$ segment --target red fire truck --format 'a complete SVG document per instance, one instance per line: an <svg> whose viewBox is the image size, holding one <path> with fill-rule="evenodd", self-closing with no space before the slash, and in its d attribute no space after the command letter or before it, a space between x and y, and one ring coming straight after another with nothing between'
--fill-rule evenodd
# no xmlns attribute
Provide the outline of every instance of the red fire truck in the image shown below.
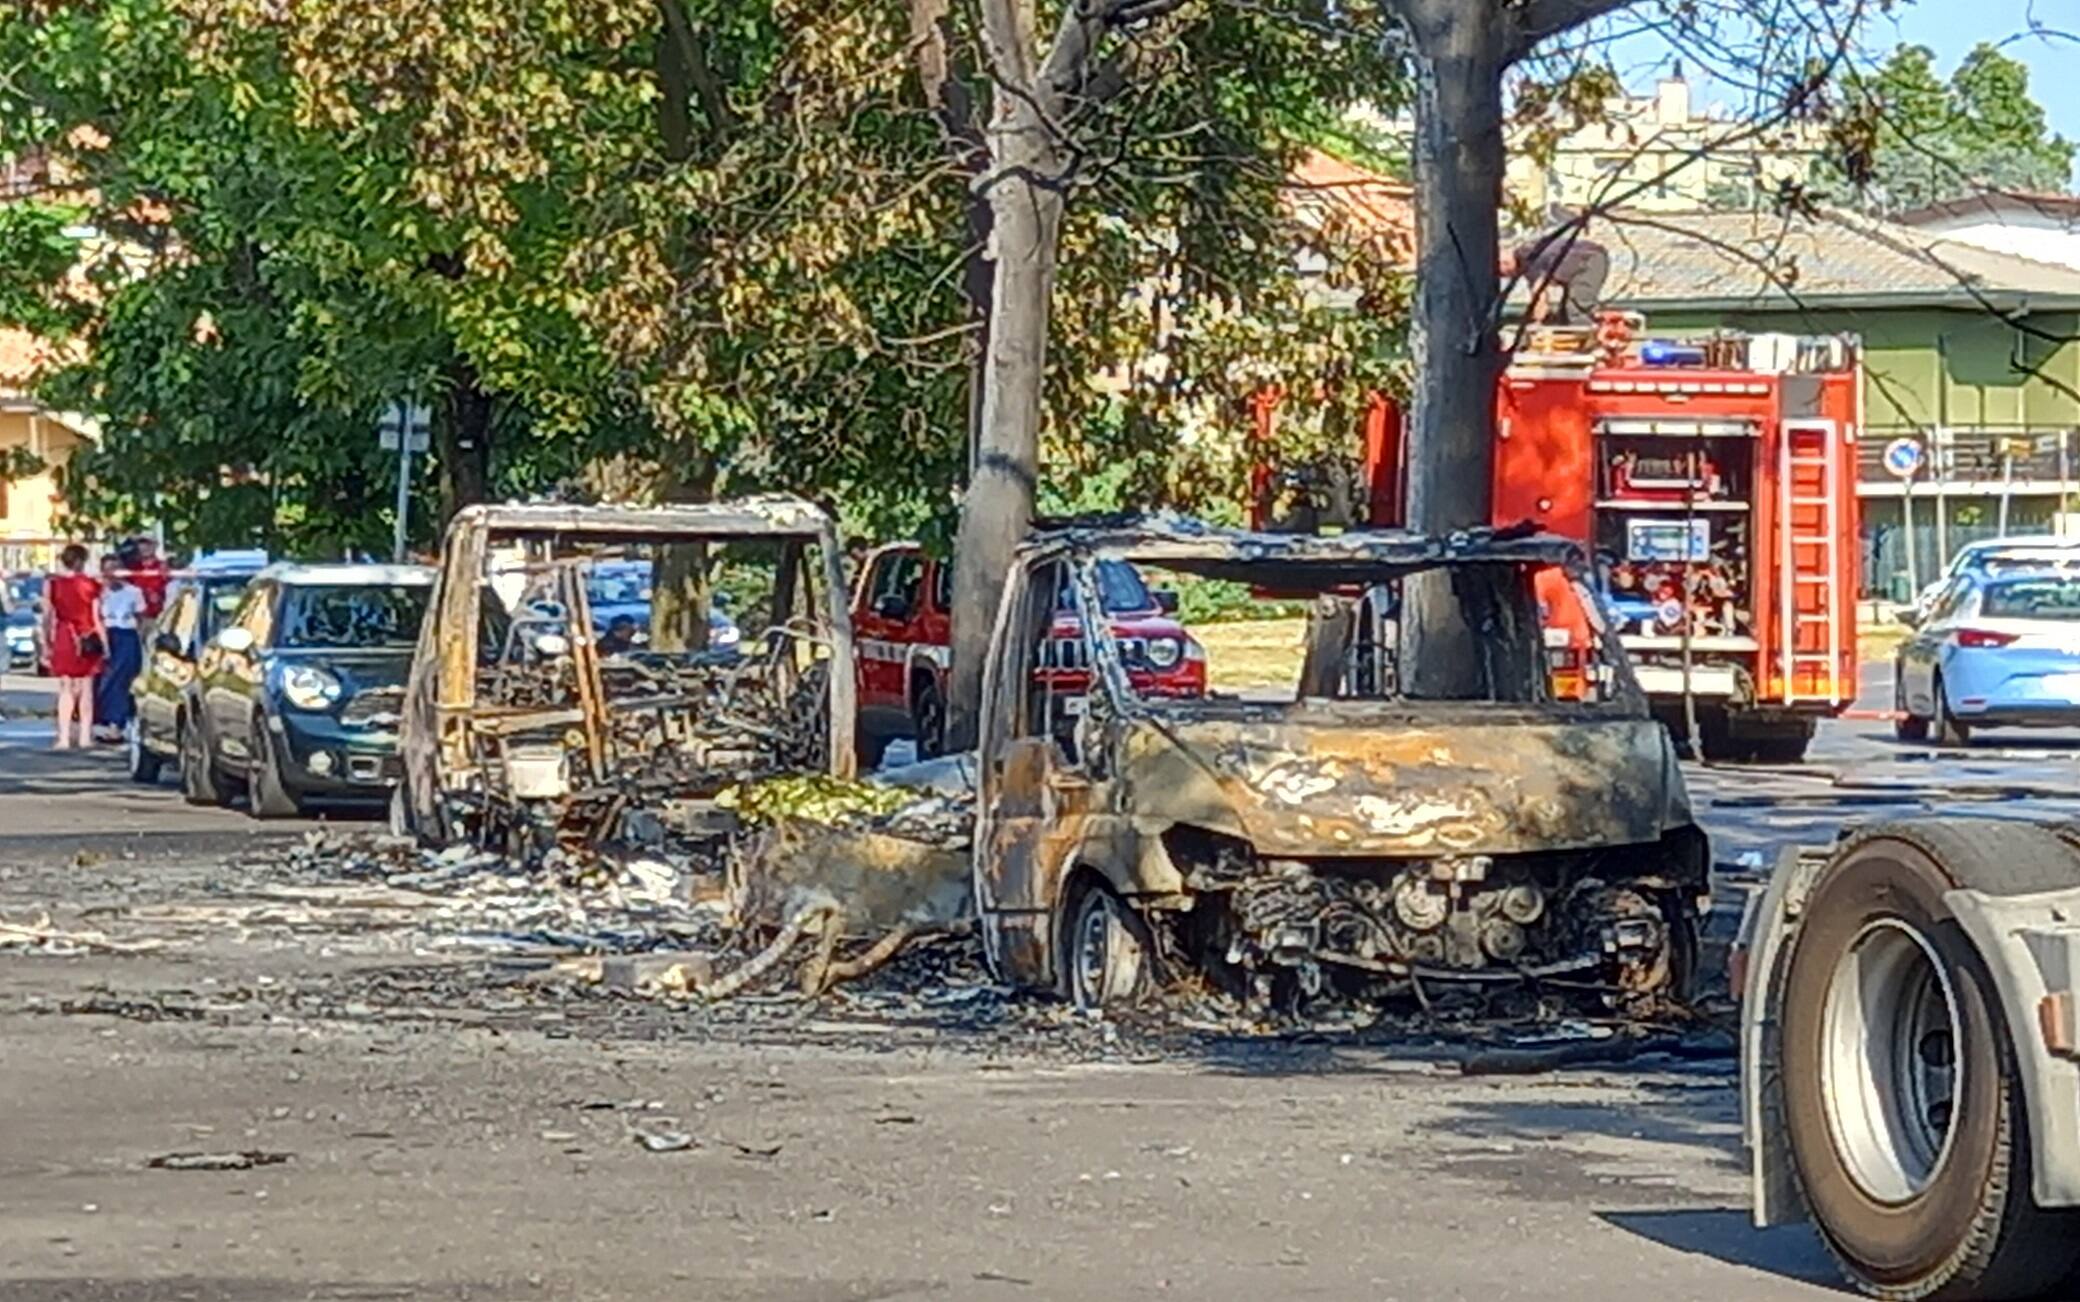
<svg viewBox="0 0 2080 1302"><path fill-rule="evenodd" d="M1860 564L1855 442L1862 426L1862 371L1858 346L1849 338L1721 334L1697 342L1648 338L1637 315L1606 314L1597 328L1533 327L1499 386L1493 518L1498 525L1530 520L1582 543L1594 560L1644 689L1679 739L1692 723L1706 758L1783 762L1801 759L1818 719L1842 712L1856 696L1854 600ZM1364 501L1356 513L1375 525L1399 523L1404 492L1400 413L1377 399L1363 431ZM1259 459L1256 512L1260 522L1324 514L1320 502L1302 504L1310 474L1277 471ZM1257 402L1258 433L1268 449L1282 399L1267 394Z"/></svg>

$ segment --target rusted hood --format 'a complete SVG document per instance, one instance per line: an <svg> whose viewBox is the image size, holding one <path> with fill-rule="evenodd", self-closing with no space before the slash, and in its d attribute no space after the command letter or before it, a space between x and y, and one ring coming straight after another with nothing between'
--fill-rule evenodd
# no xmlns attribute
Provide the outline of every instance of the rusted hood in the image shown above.
<svg viewBox="0 0 2080 1302"><path fill-rule="evenodd" d="M1682 779L1664 729L1652 720L1437 722L1315 724L1285 720L1182 718L1140 719L1129 725L1123 754L1132 819L1145 832L1185 823L1244 838L1264 854L1296 856L1506 853L1651 841L1691 820Z"/></svg>

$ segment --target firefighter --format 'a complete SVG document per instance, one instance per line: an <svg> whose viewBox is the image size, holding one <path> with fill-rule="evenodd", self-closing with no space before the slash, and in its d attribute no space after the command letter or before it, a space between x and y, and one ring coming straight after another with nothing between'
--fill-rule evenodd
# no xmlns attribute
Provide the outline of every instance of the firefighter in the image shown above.
<svg viewBox="0 0 2080 1302"><path fill-rule="evenodd" d="M1572 326L1593 326L1609 269L1608 250L1586 236L1586 224L1569 221L1502 253L1501 274L1524 280L1531 298L1528 316L1533 323Z"/></svg>

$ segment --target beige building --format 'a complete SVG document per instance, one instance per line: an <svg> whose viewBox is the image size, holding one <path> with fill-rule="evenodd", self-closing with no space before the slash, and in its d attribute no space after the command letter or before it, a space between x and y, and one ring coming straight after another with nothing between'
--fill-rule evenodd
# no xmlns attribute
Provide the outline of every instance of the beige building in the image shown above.
<svg viewBox="0 0 2080 1302"><path fill-rule="evenodd" d="M1786 180L1805 180L1820 155L1825 135L1813 124L1787 123L1764 127L1696 107L1689 83L1678 73L1659 82L1652 95L1617 97L1606 102L1604 117L1558 139L1549 160L1539 159L1527 140L1513 141L1507 182L1511 198L1539 212L1557 205L1575 209L1597 204L1651 212L1750 207Z"/></svg>
<svg viewBox="0 0 2080 1302"><path fill-rule="evenodd" d="M62 502L57 475L79 448L92 440L91 423L83 418L49 411L31 399L24 387L44 356L44 343L21 331L0 329L0 571L46 568L52 559L57 545L66 539L60 521ZM41 467L24 477L6 478L6 465L25 453Z"/></svg>

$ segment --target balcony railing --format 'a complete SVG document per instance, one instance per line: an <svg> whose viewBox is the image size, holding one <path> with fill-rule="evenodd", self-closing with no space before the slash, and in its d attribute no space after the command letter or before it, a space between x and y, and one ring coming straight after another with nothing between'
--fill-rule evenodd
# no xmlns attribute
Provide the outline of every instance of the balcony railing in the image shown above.
<svg viewBox="0 0 2080 1302"><path fill-rule="evenodd" d="M2072 429L2011 431L1946 429L1926 432L1918 437L1923 452L1921 468L1914 477L1915 485L1972 482L2060 483L2080 477L2080 432ZM1898 483L1898 478L1885 464L1885 455L1894 438L1871 432L1858 445L1859 479L1865 482Z"/></svg>

